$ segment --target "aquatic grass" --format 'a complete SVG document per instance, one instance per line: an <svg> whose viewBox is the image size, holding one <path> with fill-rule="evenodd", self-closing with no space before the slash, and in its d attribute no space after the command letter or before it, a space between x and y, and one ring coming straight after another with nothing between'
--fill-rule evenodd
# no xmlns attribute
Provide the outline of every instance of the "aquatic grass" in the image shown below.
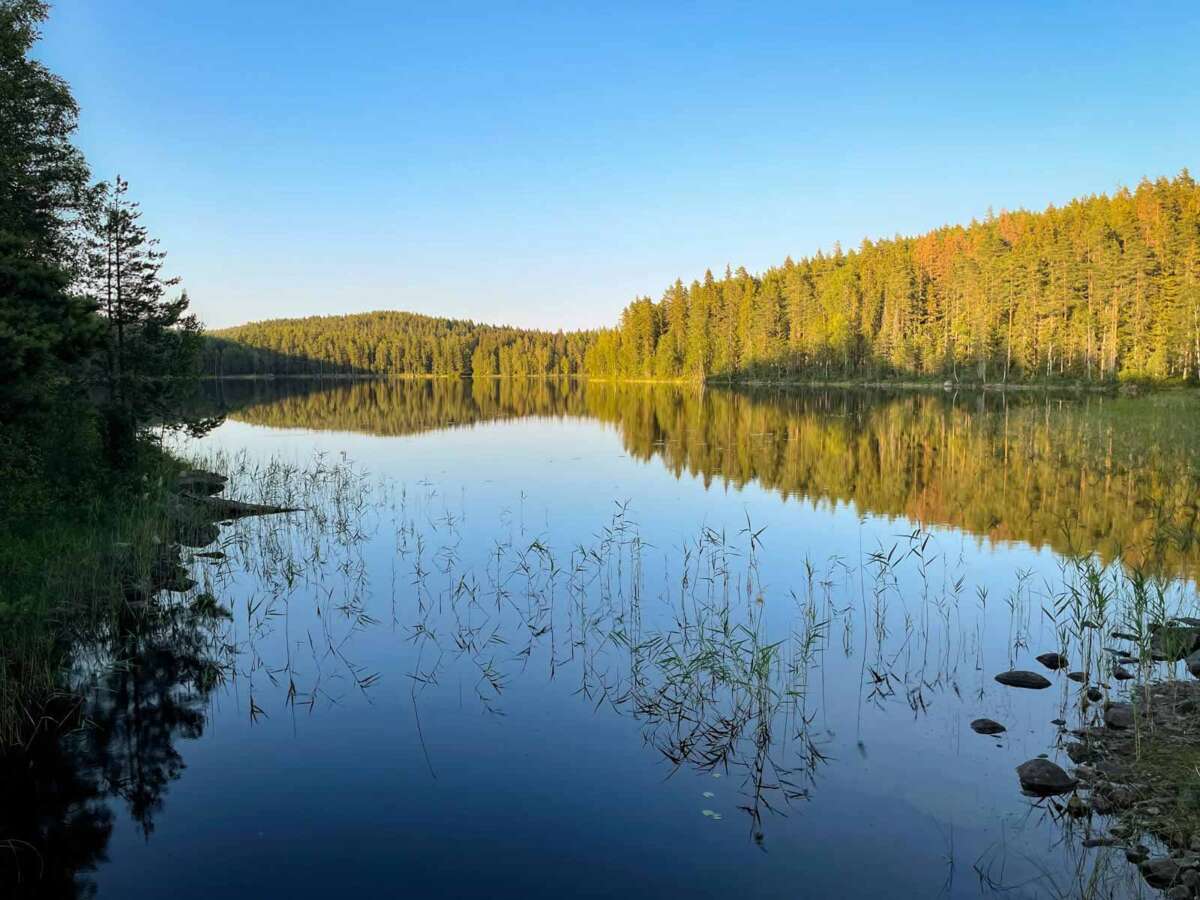
<svg viewBox="0 0 1200 900"><path fill-rule="evenodd" d="M747 515L735 526L701 525L679 546L657 547L641 532L632 502L615 500L606 519L581 543L556 546L550 526L531 527L524 497L498 516L492 542L470 547L464 537L462 506L452 510L444 492L429 482L410 487L374 482L348 460L316 456L309 465L252 462L245 454L195 460L230 475L232 491L255 501L301 507L291 518L239 520L221 530L221 559L190 558L189 571L206 597L196 613L228 604L234 618L204 617L223 679L246 688L243 709L252 723L297 708L312 714L354 692L368 698L389 676L356 663L355 638L367 631L388 627L414 650L403 662L415 724L431 773L440 768L432 747L426 747L419 709L426 692L446 688L457 665L474 672L464 691L488 715L502 716L511 684L535 670L552 679L568 677L581 701L637 721L643 739L674 773L684 770L733 776L754 841L765 843L768 817L785 814L812 794L830 757L826 738L812 726L823 707L823 670L829 654L843 654L861 664L862 707L898 708L923 717L942 691L958 692L964 674L986 669L979 655L984 617L1007 613L1010 663L1046 640L1099 678L1112 673L1102 648L1110 629L1127 628L1137 636L1140 679L1154 671L1147 652L1154 629L1196 604L1191 586L1093 555L1064 560L1057 580L1018 571L1003 604L993 602L990 585L972 585L962 551L946 535L916 528L871 551L817 563L805 557L791 573L773 570L768 584L762 555L772 533ZM392 552L376 572L364 547L380 539ZM316 614L296 633L299 608ZM102 652L89 665L105 665Z"/></svg>

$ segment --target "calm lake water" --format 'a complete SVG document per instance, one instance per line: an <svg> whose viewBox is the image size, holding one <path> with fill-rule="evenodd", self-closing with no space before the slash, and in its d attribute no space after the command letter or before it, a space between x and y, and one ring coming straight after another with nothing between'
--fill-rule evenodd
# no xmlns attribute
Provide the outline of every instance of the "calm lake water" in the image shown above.
<svg viewBox="0 0 1200 900"><path fill-rule="evenodd" d="M183 599L147 632L79 652L78 672L96 728L36 750L33 766L54 785L29 813L52 823L59 896L98 894L101 898L414 897L1037 897L1077 894L1095 876L1105 897L1137 894L1119 850L1082 848L1084 836L1105 833L1103 819L1068 820L1052 802L1022 795L1013 768L1043 752L1068 767L1056 718L1081 721L1080 687L1032 660L1047 650L1083 653L1063 602L1075 554L1109 565L1120 555L1161 581L1171 612L1195 612L1198 418L1189 398L749 390L483 381L229 382L206 385L206 407L227 420L184 451L231 474L231 495L305 507L291 516L243 520L222 530L222 559L194 558L193 574L232 618L213 622ZM1054 686L1039 692L1002 687L992 676L1011 667L1045 672ZM1004 722L1006 734L985 738L968 727L981 715Z"/></svg>

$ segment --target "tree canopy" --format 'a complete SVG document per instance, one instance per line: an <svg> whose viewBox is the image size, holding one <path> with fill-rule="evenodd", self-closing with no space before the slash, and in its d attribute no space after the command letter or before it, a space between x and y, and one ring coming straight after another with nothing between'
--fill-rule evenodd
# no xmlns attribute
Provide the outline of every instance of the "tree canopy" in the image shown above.
<svg viewBox="0 0 1200 900"><path fill-rule="evenodd" d="M258 322L218 332L221 343L210 348L208 371L225 374L303 374L332 373L456 375L578 374L629 379L866 379L941 378L982 381L1200 381L1200 189L1186 169L1173 179L1145 180L1134 189L1084 198L1040 212L1005 212L965 225L943 227L923 235L862 242L860 248L791 259L756 276L740 268L668 286L658 301L642 296L628 305L614 328L576 333L529 331L393 312Z"/></svg>

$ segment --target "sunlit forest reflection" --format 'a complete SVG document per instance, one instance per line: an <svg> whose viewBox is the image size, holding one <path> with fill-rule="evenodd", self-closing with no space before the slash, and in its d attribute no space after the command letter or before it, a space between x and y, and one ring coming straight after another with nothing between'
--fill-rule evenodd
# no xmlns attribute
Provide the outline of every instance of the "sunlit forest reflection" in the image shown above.
<svg viewBox="0 0 1200 900"><path fill-rule="evenodd" d="M1163 573L1195 577L1200 558L1196 541L1200 478L1195 440L1198 414L1190 397L1166 394L1144 400L1088 395L922 392L838 389L706 389L676 385L525 379L334 380L212 381L205 387L209 409L258 426L331 430L393 436L534 416L591 418L615 426L629 455L659 462L677 477L689 476L732 489L754 483L787 497L814 503L852 504L860 513L899 517L927 526L950 526L991 541L1019 541L1065 553L1096 552L1106 563L1118 557Z"/></svg>

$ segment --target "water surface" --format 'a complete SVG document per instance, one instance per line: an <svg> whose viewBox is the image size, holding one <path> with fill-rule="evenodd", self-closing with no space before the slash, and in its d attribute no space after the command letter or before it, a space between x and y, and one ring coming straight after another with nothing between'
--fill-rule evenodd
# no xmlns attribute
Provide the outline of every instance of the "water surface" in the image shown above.
<svg viewBox="0 0 1200 900"><path fill-rule="evenodd" d="M1072 643L1072 613L1061 604L1072 557L1127 561L1164 585L1174 613L1194 607L1197 414L1185 400L819 391L722 391L665 386L478 380L210 383L205 403L227 421L187 450L232 473L234 495L305 506L290 518L245 520L223 531L224 560L195 559L197 579L232 616L216 623L179 601L138 632L80 648L79 671L96 728L34 750L39 777L31 780L30 815L57 821L47 852L62 895L113 897L542 896L1045 896L1073 892L1099 869L1110 896L1137 889L1103 850L1079 846L1103 821L1067 822L1050 803L1021 795L1013 767L1043 752L1064 763L1055 717L1079 720L1078 687L1059 676L1041 693L1002 688L992 676ZM985 715L1008 725L999 739L973 734L968 723Z"/></svg>

